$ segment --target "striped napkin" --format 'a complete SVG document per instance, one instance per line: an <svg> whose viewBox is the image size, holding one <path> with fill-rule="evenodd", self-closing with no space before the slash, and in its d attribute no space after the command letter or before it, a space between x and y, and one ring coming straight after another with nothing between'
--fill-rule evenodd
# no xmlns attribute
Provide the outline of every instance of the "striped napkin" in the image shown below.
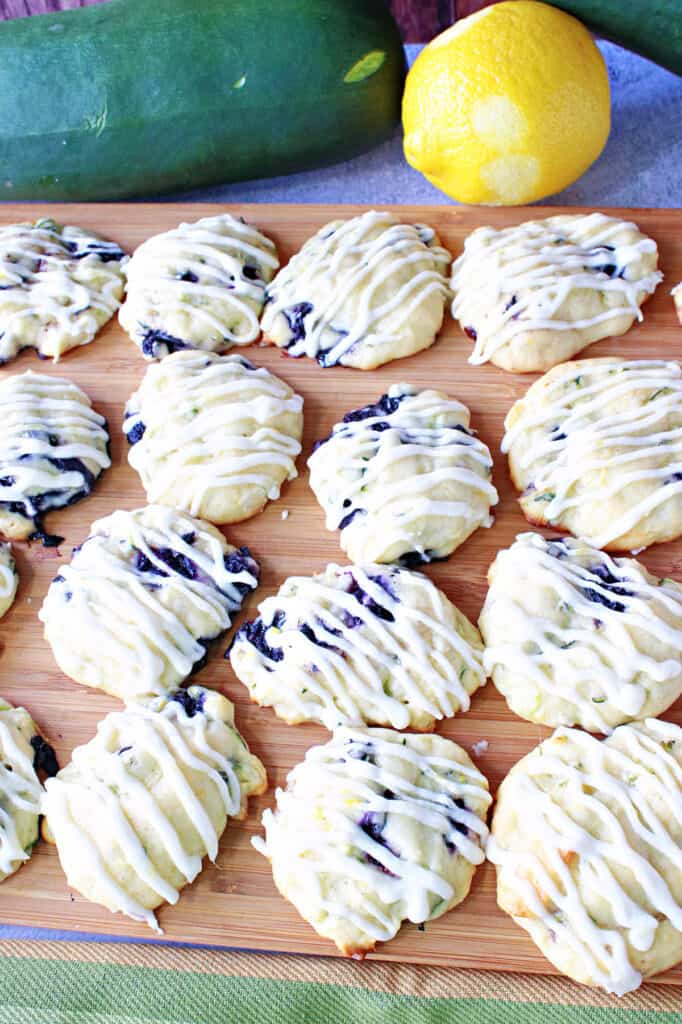
<svg viewBox="0 0 682 1024"><path fill-rule="evenodd" d="M363 962L146 945L64 941L28 941L0 940L0 1024L505 1024L682 1024L682 988L671 985L649 985L620 999L576 985L564 979L495 972L462 971L367 961Z"/></svg>

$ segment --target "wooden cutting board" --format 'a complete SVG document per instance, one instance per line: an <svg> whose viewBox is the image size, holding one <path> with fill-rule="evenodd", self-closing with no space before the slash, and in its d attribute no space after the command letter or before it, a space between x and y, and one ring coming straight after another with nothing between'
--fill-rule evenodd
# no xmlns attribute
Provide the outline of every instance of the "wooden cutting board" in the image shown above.
<svg viewBox="0 0 682 1024"><path fill-rule="evenodd" d="M441 336L432 349L368 373L339 367L323 370L314 361L290 359L276 348L252 346L246 355L285 378L305 398L305 437L298 478L261 514L226 531L233 543L248 544L263 565L263 582L248 611L289 575L319 572L329 561L345 561L335 535L324 530L323 515L307 485L305 460L313 445L344 412L374 401L396 381L443 388L470 406L473 424L495 455L495 482L501 495L493 529L479 531L447 562L428 567L428 574L474 622L486 591L486 570L498 549L508 545L525 526L499 450L504 414L535 378L508 374L490 365L475 368L466 363L471 345L448 314ZM55 746L60 763L65 765L74 746L90 739L101 717L118 705L114 700L62 677L44 640L37 614L48 585L73 546L86 538L90 522L117 509L144 505L145 496L135 473L128 467L121 427L124 403L143 376L147 363L114 320L91 345L66 355L58 365L39 363L31 351L0 370L0 377L30 369L69 377L86 390L111 426L113 464L89 499L48 517L48 529L67 537L59 551L36 544L14 546L22 581L15 606L0 624L0 695L27 707ZM227 826L216 865L209 865L174 907L163 907L158 916L167 939L246 949L334 955L333 944L320 938L276 892L267 861L251 848L250 839L259 829L260 814L309 746L326 740L328 733L318 726L286 726L269 711L253 706L222 655L222 644L196 680L221 690L236 704L238 726L267 767L271 788L267 795L251 802L248 820ZM421 930L410 924L373 956L414 963L546 973L554 971L523 931L495 906L493 866L485 865L477 872L470 895L463 905ZM50 206L49 214L58 220L98 230L130 251L152 234L202 216L228 210L246 217L274 238L284 261L326 221L362 211L351 206L220 206L180 204ZM0 919L8 923L151 939L148 929L70 893L54 849L40 842L29 863L0 887ZM665 281L645 308L646 319L625 336L593 345L586 354L682 359L682 335L668 291L682 276L682 210L634 211L612 211L634 220L658 242ZM470 750L476 741L488 740L488 750L476 759L495 789L510 767L550 731L516 718L490 683L474 697L470 713L438 725L438 730ZM431 223L454 255L468 233L480 224L502 225L571 210L548 209L482 210L450 207L396 208L402 219ZM682 579L682 540L647 550L641 558L654 573ZM0 223L34 219L49 212L43 207L5 205L0 210ZM682 967L656 980L682 984ZM682 724L682 700L666 716Z"/></svg>

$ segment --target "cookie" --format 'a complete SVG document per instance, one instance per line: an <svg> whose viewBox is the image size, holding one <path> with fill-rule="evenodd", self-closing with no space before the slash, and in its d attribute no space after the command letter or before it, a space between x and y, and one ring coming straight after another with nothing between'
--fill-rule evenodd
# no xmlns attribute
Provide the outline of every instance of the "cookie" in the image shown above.
<svg viewBox="0 0 682 1024"><path fill-rule="evenodd" d="M508 454L512 480L521 493L520 504L527 519L533 524L558 527L584 539L594 546L618 552L639 550L653 543L674 539L682 533L682 372L679 364L660 360L625 360L613 357L570 362L557 366L533 384L524 397L515 403L506 417L502 451Z"/></svg>
<svg viewBox="0 0 682 1024"><path fill-rule="evenodd" d="M308 461L311 487L325 512L327 529L340 531L340 545L352 561L361 564L398 562L408 568L447 557L479 527L493 525L489 507L499 500L492 482L492 460L487 446L469 429L470 413L464 405L439 391L418 389L406 384L395 385L376 403L348 413L326 440L319 442Z"/></svg>
<svg viewBox="0 0 682 1024"><path fill-rule="evenodd" d="M0 697L0 882L12 874L30 858L32 850L39 837L39 820L43 790L38 771L52 776L58 770L54 752L41 736L29 713L22 707L16 708Z"/></svg>
<svg viewBox="0 0 682 1024"><path fill-rule="evenodd" d="M44 810L46 815L45 838L56 844L68 885L88 899L146 924L161 933L153 910L165 902L176 904L180 890L200 874L204 855L215 863L220 839L229 818L245 818L247 797L267 789L265 770L235 728L233 704L219 694L194 685L188 689L127 705L124 711L109 713L99 724L95 738L74 750L71 762L46 784Z"/></svg>
<svg viewBox="0 0 682 1024"><path fill-rule="evenodd" d="M89 397L70 380L29 372L0 379L0 535L15 541L36 537L51 547L63 539L45 534L42 518L52 510L62 508L88 496L101 472L111 465L106 419L92 409Z"/></svg>
<svg viewBox="0 0 682 1024"><path fill-rule="evenodd" d="M260 603L258 617L239 628L229 653L237 677L248 687L251 700L263 706L273 706L278 716L288 722L317 721L330 728L368 723L428 731L441 719L469 709L471 694L485 683L483 647L478 631L426 576L395 567L330 565L322 575L288 578L277 594Z"/></svg>
<svg viewBox="0 0 682 1024"><path fill-rule="evenodd" d="M621 726L603 741L578 730L561 728L514 766L499 788L487 856L497 867L497 896L500 907L514 918L558 970L582 983L622 995L637 988L642 980L667 969L682 959L682 728L656 719Z"/></svg>
<svg viewBox="0 0 682 1024"><path fill-rule="evenodd" d="M512 372L542 372L574 355L595 341L625 333L642 316L640 307L663 278L657 267L657 246L653 240L641 234L636 225L598 213L554 216L544 220L526 222L498 230L491 227L481 227L466 239L464 250L453 265L451 284L453 295L452 313L474 345L469 362L477 366L489 361Z"/></svg>
<svg viewBox="0 0 682 1024"><path fill-rule="evenodd" d="M10 545L0 542L0 618L2 618L12 605L16 596L19 580L15 562Z"/></svg>
<svg viewBox="0 0 682 1024"><path fill-rule="evenodd" d="M265 289L279 265L274 243L242 218L221 214L188 223L148 239L137 248L126 268L126 298L119 314L120 324L148 359L157 359L176 351L189 348L222 352L234 345L243 345L256 341L260 334L259 320L265 297Z"/></svg>
<svg viewBox="0 0 682 1024"><path fill-rule="evenodd" d="M60 566L38 615L60 670L79 683L97 688L125 700L148 694L160 694L176 686L205 663L210 643L226 630L244 598L258 583L259 567L246 548L234 549L214 526L162 506L154 505L130 512L120 510L92 524L90 537L74 552L71 564Z"/></svg>
<svg viewBox="0 0 682 1024"><path fill-rule="evenodd" d="M47 217L35 222L0 226L0 365L13 358L23 349L34 348L41 357L58 361L61 354L92 341L101 327L113 316L119 306L124 286L123 270L127 257L117 245L88 230L70 226L62 226Z"/></svg>
<svg viewBox="0 0 682 1024"><path fill-rule="evenodd" d="M613 558L580 540L565 538L547 540L537 533L521 534L510 548L499 552L488 574L490 586L478 623L486 643L485 668L513 711L523 718L549 726L578 725L589 731L607 733L624 722L660 715L682 694L682 586L672 580L655 578L635 559Z"/></svg>
<svg viewBox="0 0 682 1024"><path fill-rule="evenodd" d="M276 276L267 289L267 302L262 320L263 339L286 350L290 356L315 358L322 367L341 365L368 370L432 346L442 325L448 292L447 273L452 256L441 246L434 230L424 224L405 225L389 212L370 211L351 219L334 221L321 228Z"/></svg>
<svg viewBox="0 0 682 1024"><path fill-rule="evenodd" d="M673 297L675 308L681 324L682 322L682 282L680 282L672 289L671 294Z"/></svg>
<svg viewBox="0 0 682 1024"><path fill-rule="evenodd" d="M160 502L220 524L236 522L254 515L270 500L278 498L283 483L296 477L295 459L301 450L303 400L288 385L264 368L258 369L240 355L224 356L196 351L179 351L149 366L139 389L127 403L123 428L130 445L128 460L140 476L150 502Z"/></svg>
<svg viewBox="0 0 682 1024"><path fill-rule="evenodd" d="M340 728L326 745L309 748L304 761L289 773L286 790L276 791L276 808L263 814L266 839L253 839L255 847L270 859L276 887L321 936L331 939L343 954L360 957L396 935L404 919L419 924L439 917L466 898L476 867L484 860L483 848L488 834L485 819L491 801L487 781L460 747L441 736L403 734L389 730Z"/></svg>

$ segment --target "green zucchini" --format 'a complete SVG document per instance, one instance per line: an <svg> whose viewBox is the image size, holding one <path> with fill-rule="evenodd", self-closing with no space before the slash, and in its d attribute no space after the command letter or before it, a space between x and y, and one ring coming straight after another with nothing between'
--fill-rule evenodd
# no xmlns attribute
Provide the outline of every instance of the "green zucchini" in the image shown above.
<svg viewBox="0 0 682 1024"><path fill-rule="evenodd" d="M682 3L678 0L547 0L552 4L577 17L596 33L646 57L682 76Z"/></svg>
<svg viewBox="0 0 682 1024"><path fill-rule="evenodd" d="M286 173L340 161L365 150L388 138L399 122L405 58L398 30L383 0L281 0L261 6L251 0L112 0L99 6L0 23L0 199L85 200L133 197Z"/></svg>

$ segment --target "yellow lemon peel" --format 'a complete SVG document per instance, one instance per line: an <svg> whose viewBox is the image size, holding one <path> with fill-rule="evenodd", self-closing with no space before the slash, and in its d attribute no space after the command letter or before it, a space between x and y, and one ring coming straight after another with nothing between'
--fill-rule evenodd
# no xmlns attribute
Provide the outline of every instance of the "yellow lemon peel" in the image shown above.
<svg viewBox="0 0 682 1024"><path fill-rule="evenodd" d="M407 161L450 196L462 202L512 205L533 202L569 186L593 163L604 147L610 130L610 102L608 77L603 58L586 28L571 15L535 0L506 0L458 22L423 49L408 75L403 103L404 147Z"/></svg>

